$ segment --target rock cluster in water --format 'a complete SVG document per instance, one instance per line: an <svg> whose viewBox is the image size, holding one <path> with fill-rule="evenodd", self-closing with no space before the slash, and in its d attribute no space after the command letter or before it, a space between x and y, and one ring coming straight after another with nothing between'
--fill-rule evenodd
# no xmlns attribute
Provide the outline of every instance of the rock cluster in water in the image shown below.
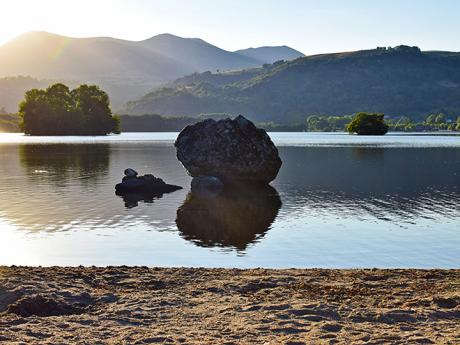
<svg viewBox="0 0 460 345"><path fill-rule="evenodd" d="M115 187L117 194L138 193L142 194L146 193L159 195L176 191L177 190L182 189L182 187L165 183L162 179L156 177L151 174L146 174L142 176L138 176L138 173L133 169L129 168L124 171L125 176L123 177L122 182L116 185Z"/></svg>
<svg viewBox="0 0 460 345"><path fill-rule="evenodd" d="M264 185L275 179L282 164L277 149L265 131L256 127L252 122L240 115L234 119L226 119L217 121L210 119L188 126L181 131L175 143L178 158L192 177L206 176L219 178L225 184L235 182L239 182ZM203 179L200 183L206 183ZM212 180L208 182L213 185Z"/></svg>

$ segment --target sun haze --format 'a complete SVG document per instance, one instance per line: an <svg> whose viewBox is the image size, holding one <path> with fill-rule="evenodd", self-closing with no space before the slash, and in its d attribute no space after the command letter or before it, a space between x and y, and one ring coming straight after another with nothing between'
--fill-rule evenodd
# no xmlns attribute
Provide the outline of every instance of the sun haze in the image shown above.
<svg viewBox="0 0 460 345"><path fill-rule="evenodd" d="M457 39L460 33L460 26L457 16L460 10L460 2L453 0L438 1L434 0L420 1L416 0L379 2L359 0L342 1L336 0L288 0L284 1L264 0L245 1L241 0L224 0L220 1L202 0L191 1L181 0L131 1L111 0L91 1L87 0L71 1L44 0L39 1L16 0L1 2L0 45L26 31L46 31L74 37L108 36L132 40L141 40L154 35L168 32L184 37L198 37L228 50L234 50L253 46L286 44L308 54L361 49L402 44L416 45L425 50L441 50L460 51L460 45Z"/></svg>

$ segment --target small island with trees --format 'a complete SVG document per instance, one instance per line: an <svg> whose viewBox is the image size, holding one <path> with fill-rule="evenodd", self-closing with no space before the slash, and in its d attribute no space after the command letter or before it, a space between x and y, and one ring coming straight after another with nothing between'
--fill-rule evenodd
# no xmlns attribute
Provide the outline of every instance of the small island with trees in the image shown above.
<svg viewBox="0 0 460 345"><path fill-rule="evenodd" d="M25 99L19 104L20 128L28 135L105 135L111 133L120 133L119 118L112 115L110 107L108 94L95 85L88 85L84 84L72 90L67 86L61 83L57 83L45 89L33 89L26 92Z"/></svg>
<svg viewBox="0 0 460 345"><path fill-rule="evenodd" d="M360 112L355 115L352 120L347 126L347 131L351 134L355 133L359 135L383 135L388 132L389 126L385 123L384 118L384 114L375 114Z"/></svg>

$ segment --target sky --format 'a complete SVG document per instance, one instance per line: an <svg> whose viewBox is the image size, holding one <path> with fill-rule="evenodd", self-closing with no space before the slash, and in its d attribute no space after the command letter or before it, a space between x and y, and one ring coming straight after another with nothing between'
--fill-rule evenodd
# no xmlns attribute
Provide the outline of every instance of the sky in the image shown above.
<svg viewBox="0 0 460 345"><path fill-rule="evenodd" d="M0 0L0 45L27 31L45 31L73 37L108 36L132 40L142 40L161 33L170 33L184 37L198 37L227 50L270 45L288 45L308 55L312 54L374 48L378 46L417 45L423 50L443 50L460 51L460 0L223 0L42 0Z"/></svg>

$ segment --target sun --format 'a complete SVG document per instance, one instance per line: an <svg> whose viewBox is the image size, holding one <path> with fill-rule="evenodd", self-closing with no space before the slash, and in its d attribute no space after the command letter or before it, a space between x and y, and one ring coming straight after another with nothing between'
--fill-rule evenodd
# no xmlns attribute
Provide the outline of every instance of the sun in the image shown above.
<svg viewBox="0 0 460 345"><path fill-rule="evenodd" d="M0 12L2 13L2 17L0 21L0 44L3 44L21 34L28 31L38 30L45 23L39 23L46 20L46 17L42 18L45 12L52 13L51 7L53 1L37 1L11 0L9 1L4 1L0 2Z"/></svg>
<svg viewBox="0 0 460 345"><path fill-rule="evenodd" d="M105 0L94 1L88 0L70 1L48 0L35 1L33 0L0 0L0 11L1 15L0 24L0 46L12 39L26 32L33 31L46 31L63 35L78 37L91 36L91 33L103 32L109 25L108 21L110 16L103 14L118 8L117 6L118 0L111 1Z"/></svg>

